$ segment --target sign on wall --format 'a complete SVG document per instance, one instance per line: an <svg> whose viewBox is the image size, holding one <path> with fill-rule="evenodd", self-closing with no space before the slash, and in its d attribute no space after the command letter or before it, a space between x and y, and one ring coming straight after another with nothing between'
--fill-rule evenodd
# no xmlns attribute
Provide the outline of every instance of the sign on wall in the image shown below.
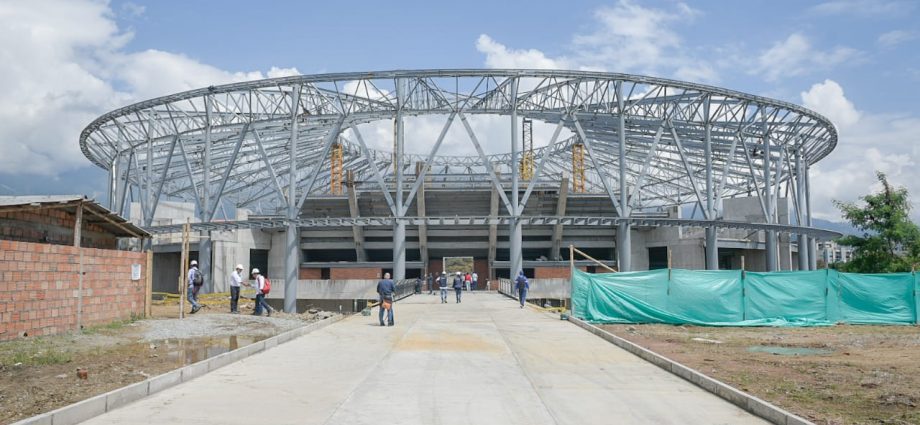
<svg viewBox="0 0 920 425"><path fill-rule="evenodd" d="M132 264L131 269L131 280L136 281L141 280L141 265L139 264Z"/></svg>

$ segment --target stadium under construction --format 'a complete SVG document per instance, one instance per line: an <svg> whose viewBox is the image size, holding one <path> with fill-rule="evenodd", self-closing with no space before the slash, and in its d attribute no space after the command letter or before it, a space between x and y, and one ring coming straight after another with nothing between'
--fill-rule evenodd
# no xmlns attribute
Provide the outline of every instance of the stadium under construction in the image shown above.
<svg viewBox="0 0 920 425"><path fill-rule="evenodd" d="M277 279L371 279L389 271L398 279L441 270L444 257L472 257L479 276L496 278L522 270L536 278L569 276L569 244L621 272L668 266L696 269L801 270L816 268L815 243L838 235L811 226L809 168L834 150L838 136L831 121L801 106L712 86L626 74L539 70L423 70L306 75L214 86L144 101L102 115L84 130L79 141L86 157L109 173L111 208L159 237L153 247L157 257L173 263L179 245L175 235L188 218L197 236L197 257L206 275L223 276L237 263L259 266ZM285 286L285 310L293 310L297 286ZM212 290L221 290L225 278L208 278ZM174 287L176 274L164 272L163 282ZM577 267L592 268L598 263L579 261Z"/></svg>

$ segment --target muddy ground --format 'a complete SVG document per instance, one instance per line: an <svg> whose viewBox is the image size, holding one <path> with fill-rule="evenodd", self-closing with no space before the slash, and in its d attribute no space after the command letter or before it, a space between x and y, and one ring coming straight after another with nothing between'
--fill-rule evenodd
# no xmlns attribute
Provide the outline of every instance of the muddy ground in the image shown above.
<svg viewBox="0 0 920 425"><path fill-rule="evenodd" d="M7 424L70 404L249 344L332 315L328 313L312 311L299 315L277 313L269 317L251 316L252 302L243 302L240 315L227 314L228 304L226 297L212 296L204 301L209 307L182 320L177 319L179 306L169 299L153 306L153 319L117 322L74 333L46 337L26 338L0 343L0 424ZM86 369L87 379L79 379L77 369Z"/></svg>
<svg viewBox="0 0 920 425"><path fill-rule="evenodd" d="M613 333L820 424L920 424L920 328L913 326L844 326L805 328L720 328L660 325L608 325L602 327Z"/></svg>

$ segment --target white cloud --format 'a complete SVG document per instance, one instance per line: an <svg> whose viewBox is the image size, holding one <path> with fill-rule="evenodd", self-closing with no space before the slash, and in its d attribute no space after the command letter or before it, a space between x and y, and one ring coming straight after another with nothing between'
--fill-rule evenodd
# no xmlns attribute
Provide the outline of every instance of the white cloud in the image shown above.
<svg viewBox="0 0 920 425"><path fill-rule="evenodd" d="M879 36L877 41L879 45L886 48L890 48L902 43L917 39L920 35L916 31L894 30L882 34Z"/></svg>
<svg viewBox="0 0 920 425"><path fill-rule="evenodd" d="M847 128L853 125L859 120L860 114L855 108L852 102L845 97L842 87L837 82L828 79L821 83L814 84L807 92L802 92L801 97L803 105L816 111L826 116L840 128Z"/></svg>
<svg viewBox="0 0 920 425"><path fill-rule="evenodd" d="M763 76L769 81L773 81L786 77L803 75L818 70L829 69L840 64L859 60L861 53L855 49L841 46L825 51L814 48L809 40L800 33L793 33L784 40L777 42L759 56L752 71Z"/></svg>
<svg viewBox="0 0 920 425"><path fill-rule="evenodd" d="M915 8L915 3L901 0L834 0L821 3L811 8L812 12L824 15L849 15L859 17L868 17L883 16L888 17L901 16Z"/></svg>
<svg viewBox="0 0 920 425"><path fill-rule="evenodd" d="M491 68L524 68L596 70L672 76L695 81L714 82L719 80L718 69L706 63L687 56L681 37L670 27L675 24L689 22L701 14L682 2L667 10L643 7L629 0L620 0L614 6L598 8L594 14L594 29L586 33L574 35L567 53L554 58L537 49L518 49L510 48L484 34L479 37L476 44L477 50L485 54L485 65Z"/></svg>
<svg viewBox="0 0 920 425"><path fill-rule="evenodd" d="M828 117L838 125L839 137L836 149L811 169L813 210L816 217L840 221L839 211L832 205L831 200L856 201L858 197L878 189L876 185L875 171L881 171L887 174L893 184L905 186L913 195L913 216L915 220L920 219L920 168L917 159L920 155L920 118L897 115L860 113L846 97L841 86L832 80L812 85L811 90L801 93L803 103Z"/></svg>
<svg viewBox="0 0 920 425"><path fill-rule="evenodd" d="M543 52L535 49L525 49L517 50L508 48L504 45L497 42L487 35L483 34L477 39L476 47L478 51L486 55L485 64L491 68L521 68L544 69L564 69L571 66L568 60L563 58L557 59L548 58Z"/></svg>
<svg viewBox="0 0 920 425"><path fill-rule="evenodd" d="M228 72L183 55L155 50L128 52L125 47L133 34L118 27L112 10L106 2L96 1L45 0L24 2L0 2L0 92L8 100L0 104L0 173L35 174L50 176L88 165L78 147L78 136L83 127L100 114L128 103L173 92L217 84L265 77L261 72ZM296 75L296 69L271 68L269 76ZM126 13L136 16L144 12L141 7L123 6Z"/></svg>

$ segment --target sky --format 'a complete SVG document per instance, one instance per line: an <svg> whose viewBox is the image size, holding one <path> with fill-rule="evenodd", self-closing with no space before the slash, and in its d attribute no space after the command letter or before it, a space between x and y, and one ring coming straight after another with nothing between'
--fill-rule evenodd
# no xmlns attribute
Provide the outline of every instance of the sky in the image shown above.
<svg viewBox="0 0 920 425"><path fill-rule="evenodd" d="M107 174L84 158L78 147L79 131L95 118L112 109L152 97L215 84L297 74L404 69L455 68L537 68L586 69L649 75L710 84L805 105L831 119L841 135L836 150L812 169L813 214L819 219L841 220L832 200L852 201L878 187L874 171L884 171L894 184L907 187L913 195L913 219L920 219L920 2L895 0L763 1L649 1L629 0L553 2L545 1L348 1L326 2L280 1L180 1L0 0L0 190L0 194L84 194L104 201Z"/></svg>

